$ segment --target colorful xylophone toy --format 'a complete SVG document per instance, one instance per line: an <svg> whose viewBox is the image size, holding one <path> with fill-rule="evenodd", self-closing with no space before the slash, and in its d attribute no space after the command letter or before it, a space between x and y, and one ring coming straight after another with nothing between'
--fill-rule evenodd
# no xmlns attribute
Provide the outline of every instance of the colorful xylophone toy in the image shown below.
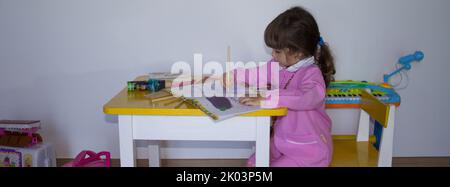
<svg viewBox="0 0 450 187"><path fill-rule="evenodd" d="M381 101L387 104L393 104L399 107L400 103L400 97L390 85L382 83L380 84L370 82L362 81L336 81L331 83L327 89L327 93L325 101L328 108L356 108L360 106L361 98L361 90L364 89L368 90L370 93Z"/></svg>

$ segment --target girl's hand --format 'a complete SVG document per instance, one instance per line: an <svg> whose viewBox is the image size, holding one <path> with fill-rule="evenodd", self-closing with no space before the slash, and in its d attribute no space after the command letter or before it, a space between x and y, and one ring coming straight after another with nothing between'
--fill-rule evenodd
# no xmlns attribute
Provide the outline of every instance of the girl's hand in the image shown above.
<svg viewBox="0 0 450 187"><path fill-rule="evenodd" d="M261 104L261 102L266 98L260 97L262 96L259 96L255 97L243 97L239 98L239 102L242 104L250 106L260 106Z"/></svg>

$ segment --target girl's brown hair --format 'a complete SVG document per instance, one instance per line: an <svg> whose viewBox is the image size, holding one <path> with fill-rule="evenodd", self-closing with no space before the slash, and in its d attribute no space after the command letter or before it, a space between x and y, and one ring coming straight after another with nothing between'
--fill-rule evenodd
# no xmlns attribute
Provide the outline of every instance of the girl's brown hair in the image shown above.
<svg viewBox="0 0 450 187"><path fill-rule="evenodd" d="M314 56L322 73L326 86L328 86L331 81L334 81L335 68L334 63L334 59L329 48L328 44L321 42L320 32L317 24L313 16L306 10L300 7L294 7L287 10L274 19L266 28L264 36L266 45L274 49L283 49L287 48L293 52L300 52L307 56Z"/></svg>

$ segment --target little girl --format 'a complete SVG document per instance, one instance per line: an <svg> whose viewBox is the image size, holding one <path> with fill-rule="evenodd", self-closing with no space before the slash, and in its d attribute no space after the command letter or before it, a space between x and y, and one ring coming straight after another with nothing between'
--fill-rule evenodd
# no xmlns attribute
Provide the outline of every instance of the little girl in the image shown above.
<svg viewBox="0 0 450 187"><path fill-rule="evenodd" d="M335 72L333 60L328 46L322 40L316 21L310 13L301 7L294 7L281 14L272 21L265 30L265 42L267 46L273 49L272 54L273 59L266 64L270 72L270 63L278 63L281 68L279 72L279 97L276 107L288 107L288 112L286 116L275 118L273 133L270 146L270 166L279 167L305 167L318 166L325 167L329 165L332 157L331 120L325 111L325 100L326 88L333 79ZM266 98L260 97L246 97L240 98L240 102L247 105L265 106ZM255 76L259 79L264 77L260 75L248 75L252 72L247 69L244 73L246 74L246 83L249 84L249 76ZM248 166L255 166L255 154L247 162Z"/></svg>

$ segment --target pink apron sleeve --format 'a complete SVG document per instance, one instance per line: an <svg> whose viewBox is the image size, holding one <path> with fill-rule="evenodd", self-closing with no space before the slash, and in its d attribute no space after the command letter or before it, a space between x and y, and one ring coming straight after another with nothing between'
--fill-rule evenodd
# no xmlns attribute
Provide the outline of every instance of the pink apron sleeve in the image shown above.
<svg viewBox="0 0 450 187"><path fill-rule="evenodd" d="M286 107L291 110L312 110L323 105L326 92L325 85L320 69L316 68L312 68L306 72L306 74L297 89L282 89L270 91L268 95L268 99L262 103L262 108L269 108Z"/></svg>
<svg viewBox="0 0 450 187"><path fill-rule="evenodd" d="M234 80L234 84L246 84L250 86L256 86L259 88L264 87L271 84L271 74L272 67L271 69L271 64L276 62L272 58L271 60L266 63L266 64L253 68L248 69L240 68L240 67L235 69L233 73ZM264 85L259 85L261 84L266 84Z"/></svg>

